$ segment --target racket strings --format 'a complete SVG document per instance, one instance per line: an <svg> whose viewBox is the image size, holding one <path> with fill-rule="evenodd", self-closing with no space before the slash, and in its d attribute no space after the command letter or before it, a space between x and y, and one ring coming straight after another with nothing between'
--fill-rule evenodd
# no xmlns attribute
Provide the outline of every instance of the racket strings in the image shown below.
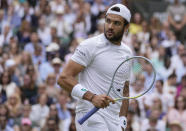
<svg viewBox="0 0 186 131"><path fill-rule="evenodd" d="M118 68L115 74L113 84L113 92L120 98L126 97L124 96L123 95L123 90L125 87L125 82L130 80L130 84L129 86L131 94L128 96L132 98L133 97L139 96L144 93L150 88L151 88L152 83L155 76L155 74L153 74L153 68L151 63L147 60L143 58L138 58L138 57L129 60L121 64Z"/></svg>

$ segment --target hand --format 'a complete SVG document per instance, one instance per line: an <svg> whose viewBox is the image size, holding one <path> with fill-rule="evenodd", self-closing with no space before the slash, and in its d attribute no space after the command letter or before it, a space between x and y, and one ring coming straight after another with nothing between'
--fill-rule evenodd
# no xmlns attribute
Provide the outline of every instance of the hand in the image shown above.
<svg viewBox="0 0 186 131"><path fill-rule="evenodd" d="M115 101L109 96L105 95L95 95L92 100L92 102L95 107L102 108L107 108L105 107L109 106L109 104L111 101L114 105Z"/></svg>

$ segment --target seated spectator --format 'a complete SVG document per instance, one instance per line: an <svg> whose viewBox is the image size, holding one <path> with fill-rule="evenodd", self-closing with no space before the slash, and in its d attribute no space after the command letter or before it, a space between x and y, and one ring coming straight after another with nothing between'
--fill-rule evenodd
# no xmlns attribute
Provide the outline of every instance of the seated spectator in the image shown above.
<svg viewBox="0 0 186 131"><path fill-rule="evenodd" d="M135 99L134 99L130 101L130 105L129 108L134 111L133 118L134 121L139 122L143 119L144 119L145 116L144 115L143 113L142 115L143 111L142 113L140 109L139 102Z"/></svg>
<svg viewBox="0 0 186 131"><path fill-rule="evenodd" d="M45 17L41 17L39 20L39 24L38 31L37 32L39 37L44 45L46 46L50 44L52 40L50 33L50 26L49 28L46 24L46 20Z"/></svg>
<svg viewBox="0 0 186 131"><path fill-rule="evenodd" d="M42 79L41 81L40 75L37 68L33 65L29 65L26 70L26 74L28 74L31 78L31 82L34 84L38 85L42 83Z"/></svg>
<svg viewBox="0 0 186 131"><path fill-rule="evenodd" d="M39 96L38 103L38 104L33 105L31 111L30 117L32 121L38 123L40 127L43 127L44 125L44 121L48 115L49 113L49 107L45 104L47 104L47 100L48 98L46 94L42 94Z"/></svg>
<svg viewBox="0 0 186 131"><path fill-rule="evenodd" d="M176 97L179 97L181 95L185 97L186 99L186 76L185 74L182 78L181 82L177 87Z"/></svg>
<svg viewBox="0 0 186 131"><path fill-rule="evenodd" d="M58 111L58 115L60 119L60 120L62 123L60 125L60 130L68 131L69 129L69 128L71 121L71 116L70 112L67 107L67 104L69 97L68 93L66 91L62 90L59 95L58 98L58 103L56 105Z"/></svg>
<svg viewBox="0 0 186 131"><path fill-rule="evenodd" d="M38 129L36 127L38 126L37 123L32 122L30 119L31 105L27 104L24 104L21 110L22 112L21 116L16 118L15 120L14 118L14 126L13 126L15 131L19 131L22 125L23 125L23 121L25 121L22 119L27 119L27 121L30 121L29 124L30 122L33 129Z"/></svg>
<svg viewBox="0 0 186 131"><path fill-rule="evenodd" d="M0 115L0 130L3 131L14 131L12 127L8 124L8 116L2 115Z"/></svg>
<svg viewBox="0 0 186 131"><path fill-rule="evenodd" d="M137 121L133 119L136 119L134 118L135 114L135 111L131 108L129 107L128 113L127 116L127 126L126 130L129 131L141 131L141 125L140 127L141 121Z"/></svg>
<svg viewBox="0 0 186 131"><path fill-rule="evenodd" d="M39 40L38 34L36 32L32 32L31 37L31 42L27 44L24 46L24 50L28 52L32 55L34 54L35 48L33 48L39 45L42 47L42 56L43 56L47 55L45 53L45 47L44 46Z"/></svg>
<svg viewBox="0 0 186 131"><path fill-rule="evenodd" d="M49 97L51 97L56 100L57 100L57 96L59 95L60 90L61 89L57 87L56 82L56 75L54 73L50 73L52 74L49 74L46 80L46 91Z"/></svg>
<svg viewBox="0 0 186 131"><path fill-rule="evenodd" d="M49 106L54 103L56 103L56 99L52 97L48 96L47 91L47 85L45 84L40 84L38 87L37 95L37 99L39 99L39 98L42 94L46 94L47 96L47 106ZM56 95L56 97L57 97L57 96Z"/></svg>
<svg viewBox="0 0 186 131"><path fill-rule="evenodd" d="M42 128L45 128L47 123L47 120L50 118L54 118L59 129L60 125L60 123L61 123L58 115L58 111L55 104L51 104L49 108L50 110L48 115L44 121L44 127Z"/></svg>
<svg viewBox="0 0 186 131"><path fill-rule="evenodd" d="M38 88L37 90L38 87L32 82L31 78L32 77L27 74L24 75L23 85L20 87L21 93L22 102L25 102L23 101L28 100L30 104L34 104L36 103L37 93Z"/></svg>
<svg viewBox="0 0 186 131"><path fill-rule="evenodd" d="M181 125L183 129L186 129L186 101L184 97L182 96L178 96L175 100L175 104L174 108L169 111L167 117L168 124L170 124L175 121L178 121Z"/></svg>
<svg viewBox="0 0 186 131"><path fill-rule="evenodd" d="M150 24L150 32L152 36L157 36L161 29L161 25L160 21L157 17L153 16L150 18L149 26Z"/></svg>
<svg viewBox="0 0 186 131"><path fill-rule="evenodd" d="M78 42L79 39L73 39L71 42L68 50L69 50L67 54L66 54L64 58L65 64L67 64L67 63L70 59L74 52L79 43L79 40Z"/></svg>
<svg viewBox="0 0 186 131"><path fill-rule="evenodd" d="M5 70L6 70L10 73L11 77L11 81L16 83L17 86L20 86L20 81L18 75L16 73L16 67L17 69L16 61L12 59L8 59L7 61L6 59L5 66Z"/></svg>
<svg viewBox="0 0 186 131"><path fill-rule="evenodd" d="M17 34L18 42L20 43L20 47L23 48L24 47L26 43L30 42L31 30L31 26L29 22L30 21L24 20L23 20L21 24L20 28L17 33L16 36Z"/></svg>
<svg viewBox="0 0 186 131"><path fill-rule="evenodd" d="M30 53L23 51L20 53L20 59L18 64L17 65L17 73L20 78L21 76L21 84L23 84L23 78L26 73L26 68L27 70L28 66L33 64L32 58L30 54Z"/></svg>
<svg viewBox="0 0 186 131"><path fill-rule="evenodd" d="M176 122L172 122L169 126L170 131L183 131L183 129L180 123L175 121Z"/></svg>
<svg viewBox="0 0 186 131"><path fill-rule="evenodd" d="M58 124L55 118L51 117L49 117L46 122L45 126L43 127L41 131L60 131L58 125Z"/></svg>
<svg viewBox="0 0 186 131"><path fill-rule="evenodd" d="M159 103L161 106L162 113L163 111L164 113L174 106L174 97L171 95L165 92L163 92L163 80L157 80L155 84L155 90L148 98L147 100L146 98L146 104L151 107L156 103L153 103L159 101Z"/></svg>
<svg viewBox="0 0 186 131"><path fill-rule="evenodd" d="M149 27L147 21L143 21L141 25L142 25L142 29L138 34L137 32L137 36L140 43L141 42L143 44L145 44L142 46L146 46L145 45L146 44L149 42L150 36Z"/></svg>
<svg viewBox="0 0 186 131"><path fill-rule="evenodd" d="M14 127L14 131L40 131L34 128L32 128L32 123L30 119L28 118L23 118L21 121L21 125L19 127L15 128Z"/></svg>
<svg viewBox="0 0 186 131"><path fill-rule="evenodd" d="M52 66L54 70L55 75L56 73L57 79L59 75L62 70L62 62L60 58L57 57L53 59L52 62Z"/></svg>
<svg viewBox="0 0 186 131"><path fill-rule="evenodd" d="M10 115L8 107L4 104L0 104L0 116L6 116L7 118L7 122L8 120L7 125L11 127L12 127L14 122L14 120L8 116L10 116L9 113Z"/></svg>
<svg viewBox="0 0 186 131"><path fill-rule="evenodd" d="M5 103L9 111L9 116L14 119L20 115L21 113L21 107L22 107L20 95L15 93L10 96L8 98L7 102Z"/></svg>
<svg viewBox="0 0 186 131"><path fill-rule="evenodd" d="M4 26L4 30L3 28L2 31L0 35L0 43L2 43L4 45L8 45L10 41L10 39L13 35L13 33L9 24L6 23Z"/></svg>
<svg viewBox="0 0 186 131"><path fill-rule="evenodd" d="M177 91L176 86L176 77L177 77L175 73L173 72L168 78L165 82L164 84L163 91L164 92L169 94L173 96L174 98L176 95L176 89Z"/></svg>
<svg viewBox="0 0 186 131"><path fill-rule="evenodd" d="M177 54L171 57L171 68L172 66L175 70L175 71L177 78L177 80L178 84L181 80L182 77L186 72L185 66L186 67L184 64L184 59L186 55L185 56L186 47L185 49L184 45L180 44L177 49Z"/></svg>
<svg viewBox="0 0 186 131"><path fill-rule="evenodd" d="M14 60L16 64L16 66L19 62L20 58L20 54L18 44L16 40L12 40L12 42L10 42L9 47L9 54L10 58ZM15 39L13 37L10 39Z"/></svg>
<svg viewBox="0 0 186 131"><path fill-rule="evenodd" d="M6 105L4 104L0 104L0 115L4 115L9 116L9 111Z"/></svg>
<svg viewBox="0 0 186 131"><path fill-rule="evenodd" d="M12 82L10 73L6 70L7 71L2 72L4 73L0 75L0 87L1 97L3 97L3 101L7 99L7 97L11 96L12 94L16 92L19 93L19 90L16 85L15 82Z"/></svg>
<svg viewBox="0 0 186 131"><path fill-rule="evenodd" d="M146 113L146 117L149 118L153 110L158 110L159 112L159 114L157 114L158 119L160 120L164 120L165 122L166 118L165 115L166 117L166 112L162 110L164 109L162 109L163 105L162 102L160 98L157 97L153 99L153 102L151 106L150 105L150 109L148 109Z"/></svg>
<svg viewBox="0 0 186 131"><path fill-rule="evenodd" d="M142 121L141 128L142 126L141 131L145 131L149 130L152 131L150 130L155 129L157 131L165 131L166 129L166 123L162 120L158 120L159 114L160 113L158 109L154 109L153 111L152 109L152 112L149 118L150 119L146 119Z"/></svg>
<svg viewBox="0 0 186 131"><path fill-rule="evenodd" d="M174 3L168 6L167 10L168 16L168 21L172 27L173 31L176 33L176 37L182 42L185 42L186 38L185 38L186 22L186 14L185 9L186 11L185 5L184 7L183 3L179 2L179 0L174 0Z"/></svg>
<svg viewBox="0 0 186 131"><path fill-rule="evenodd" d="M129 33L134 34L136 34L142 31L142 27L141 23L142 21L142 17L140 13L135 13L133 18L134 18L133 22L131 22L129 29Z"/></svg>
<svg viewBox="0 0 186 131"><path fill-rule="evenodd" d="M41 64L45 62L45 56L42 55L42 47L39 45L38 45L34 47L34 52L32 56L32 60L34 65L37 67Z"/></svg>

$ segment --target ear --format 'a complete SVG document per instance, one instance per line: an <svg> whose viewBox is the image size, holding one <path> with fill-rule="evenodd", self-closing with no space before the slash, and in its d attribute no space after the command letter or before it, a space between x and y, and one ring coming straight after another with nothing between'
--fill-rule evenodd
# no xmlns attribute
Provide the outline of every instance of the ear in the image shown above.
<svg viewBox="0 0 186 131"><path fill-rule="evenodd" d="M126 24L124 28L125 32L128 32L129 26L131 24L127 24L127 26Z"/></svg>
<svg viewBox="0 0 186 131"><path fill-rule="evenodd" d="M128 33L129 28L130 24L126 24L128 25L125 25L124 30L124 34L127 35Z"/></svg>

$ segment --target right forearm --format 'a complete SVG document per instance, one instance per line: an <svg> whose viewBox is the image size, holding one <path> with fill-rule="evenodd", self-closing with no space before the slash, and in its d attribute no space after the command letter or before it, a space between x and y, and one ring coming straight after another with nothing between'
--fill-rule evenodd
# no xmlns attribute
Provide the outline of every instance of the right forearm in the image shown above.
<svg viewBox="0 0 186 131"><path fill-rule="evenodd" d="M60 76L58 80L58 85L59 83L60 87L71 93L72 90L75 85L79 83L78 82L75 78L70 76L68 77L66 77L62 75L63 76Z"/></svg>
<svg viewBox="0 0 186 131"><path fill-rule="evenodd" d="M72 93L73 88L78 84L78 81L74 78L76 77L71 76L65 77L67 76L63 74L59 77L58 81L58 85L59 83L60 87L64 89L70 93ZM94 95L94 94L89 91L84 90L87 92L83 95L83 97L82 98L86 100L91 102ZM85 88L86 90L86 87L83 87L82 85L83 90Z"/></svg>
<svg viewBox="0 0 186 131"><path fill-rule="evenodd" d="M92 100L95 95L96 94L91 93L93 92L88 91L83 95L83 99L87 100L88 101L92 102Z"/></svg>

